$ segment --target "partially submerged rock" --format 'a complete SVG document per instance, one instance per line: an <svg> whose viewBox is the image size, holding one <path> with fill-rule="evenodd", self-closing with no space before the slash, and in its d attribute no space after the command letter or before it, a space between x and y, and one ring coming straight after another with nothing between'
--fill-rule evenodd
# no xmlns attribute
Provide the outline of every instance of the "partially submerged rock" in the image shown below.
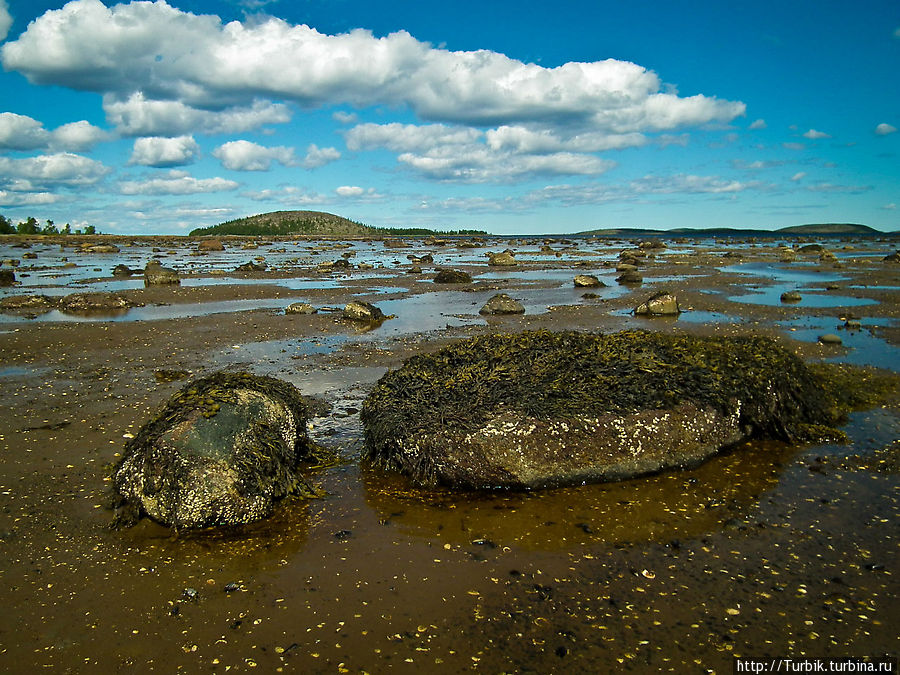
<svg viewBox="0 0 900 675"><path fill-rule="evenodd" d="M342 314L342 318L347 320L365 322L378 322L382 321L386 318L383 312L377 307L370 303L354 300L345 305Z"/></svg>
<svg viewBox="0 0 900 675"><path fill-rule="evenodd" d="M491 297L478 312L483 315L512 315L525 313L525 308L522 304L505 293L500 293Z"/></svg>
<svg viewBox="0 0 900 675"><path fill-rule="evenodd" d="M15 296L10 296L0 299L0 311L5 313L24 314L32 314L45 313L50 311L56 307L58 299L47 295L19 295Z"/></svg>
<svg viewBox="0 0 900 675"><path fill-rule="evenodd" d="M14 271L9 269L0 269L0 287L8 287L14 285L16 282L16 277Z"/></svg>
<svg viewBox="0 0 900 675"><path fill-rule="evenodd" d="M135 437L127 442L122 458L113 471L113 494L119 510L117 525L132 525L142 514L175 529L243 524L269 515L276 500L289 494L315 495L303 476L303 470L321 462L321 451L306 437L307 407L299 391L288 383L273 378L222 372L189 383L168 402L161 412L141 428Z"/></svg>
<svg viewBox="0 0 900 675"><path fill-rule="evenodd" d="M213 252L224 251L225 247L221 240L215 239L203 239L198 244L197 250L204 252Z"/></svg>
<svg viewBox="0 0 900 675"><path fill-rule="evenodd" d="M315 314L318 310L309 303L296 302L289 305L285 308L285 314L299 314L304 315Z"/></svg>
<svg viewBox="0 0 900 675"><path fill-rule="evenodd" d="M802 295L798 292L800 291L793 290L787 291L781 294L780 299L781 303L796 303L802 301Z"/></svg>
<svg viewBox="0 0 900 675"><path fill-rule="evenodd" d="M677 316L681 311L676 296L666 291L661 291L656 293L634 309L634 315L657 316Z"/></svg>
<svg viewBox="0 0 900 675"><path fill-rule="evenodd" d="M619 284L628 285L640 285L643 281L643 277L637 270L625 270L616 280Z"/></svg>
<svg viewBox="0 0 900 675"><path fill-rule="evenodd" d="M491 335L464 340L431 354L417 356L382 377L362 408L368 456L378 466L407 473L421 483L441 483L464 488L527 488L621 479L669 468L696 464L729 445L753 436L786 440L813 437L815 426L835 423L835 403L820 378L799 359L767 338L698 338L631 330L611 335L539 332Z"/></svg>
<svg viewBox="0 0 900 675"><path fill-rule="evenodd" d="M591 275L580 274L575 276L573 282L575 287L600 287L605 285L598 277Z"/></svg>

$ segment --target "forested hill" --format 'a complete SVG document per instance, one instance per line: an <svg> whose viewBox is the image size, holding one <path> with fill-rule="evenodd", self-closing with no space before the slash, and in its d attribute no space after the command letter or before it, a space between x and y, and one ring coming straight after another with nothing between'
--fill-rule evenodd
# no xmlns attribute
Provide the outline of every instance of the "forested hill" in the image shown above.
<svg viewBox="0 0 900 675"><path fill-rule="evenodd" d="M376 234L377 229L333 214L316 211L278 211L243 218L222 223L214 226L192 230L190 236L215 235L251 235L255 236L274 235L291 235L295 234L314 235L356 236Z"/></svg>

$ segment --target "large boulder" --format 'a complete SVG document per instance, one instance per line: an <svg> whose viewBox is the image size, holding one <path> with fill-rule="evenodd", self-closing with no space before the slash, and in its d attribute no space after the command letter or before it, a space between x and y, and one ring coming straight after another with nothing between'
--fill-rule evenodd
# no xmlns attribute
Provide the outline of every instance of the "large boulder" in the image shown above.
<svg viewBox="0 0 900 675"><path fill-rule="evenodd" d="M599 278L593 275L580 274L575 276L573 282L575 287L601 287L606 285Z"/></svg>
<svg viewBox="0 0 900 675"><path fill-rule="evenodd" d="M191 382L169 400L160 413L141 428L134 438L127 442L123 456L112 473L114 502L119 509L117 525L130 525L143 515L175 529L244 524L269 515L277 499L290 494L313 496L315 492L304 479L303 470L322 461L321 452L306 436L307 406L299 391L288 383L273 378L222 372Z"/></svg>
<svg viewBox="0 0 900 675"><path fill-rule="evenodd" d="M361 322L378 322L382 321L386 318L383 312L373 304L354 300L346 304L342 312L342 319Z"/></svg>
<svg viewBox="0 0 900 675"><path fill-rule="evenodd" d="M789 440L812 437L816 426L834 422L834 406L821 380L796 357L767 338L701 338L632 331L608 335L542 332L496 334L464 340L431 354L416 356L382 377L362 407L367 455L377 466L406 473L422 484L440 483L463 488L530 488L622 479L674 467L695 465L723 448L752 436Z"/></svg>
<svg viewBox="0 0 900 675"><path fill-rule="evenodd" d="M224 244L218 239L203 239L198 244L197 250L201 252L217 252L226 250Z"/></svg>

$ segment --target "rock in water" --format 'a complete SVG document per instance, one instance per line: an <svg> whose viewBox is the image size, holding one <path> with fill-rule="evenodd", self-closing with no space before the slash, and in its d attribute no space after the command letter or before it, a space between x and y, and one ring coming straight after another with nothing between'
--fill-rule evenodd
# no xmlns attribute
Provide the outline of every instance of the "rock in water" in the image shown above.
<svg viewBox="0 0 900 675"><path fill-rule="evenodd" d="M575 287L600 287L605 285L599 278L593 275L588 275L580 274L575 276L573 282Z"/></svg>
<svg viewBox="0 0 900 675"><path fill-rule="evenodd" d="M472 283L472 279L471 275L463 271L448 269L440 269L434 279L434 283L447 284Z"/></svg>
<svg viewBox="0 0 900 675"><path fill-rule="evenodd" d="M156 285L180 285L180 277L177 271L171 268L162 266L160 262L156 260L152 260L145 265L144 274L144 282L145 286Z"/></svg>
<svg viewBox="0 0 900 675"><path fill-rule="evenodd" d="M367 456L378 466L406 473L421 483L441 483L460 488L528 488L622 479L674 467L693 466L723 448L751 436L789 440L814 436L814 426L834 423L836 409L821 380L802 361L770 339L674 336L642 331L627 331L610 335L543 331L518 334L496 334L463 340L434 353L416 356L382 377L363 405L361 416L365 429Z"/></svg>
<svg viewBox="0 0 900 675"><path fill-rule="evenodd" d="M514 266L518 265L518 261L514 258L512 254L507 251L496 253L491 252L487 254L489 258L489 266Z"/></svg>
<svg viewBox="0 0 900 675"><path fill-rule="evenodd" d="M525 314L525 308L520 302L512 298L508 294L500 293L491 297L478 312L483 315L504 315Z"/></svg>
<svg viewBox="0 0 900 675"><path fill-rule="evenodd" d="M657 316L677 316L681 311L676 296L670 293L664 291L660 291L652 296L646 301L637 306L634 310L634 315Z"/></svg>
<svg viewBox="0 0 900 675"><path fill-rule="evenodd" d="M359 301L350 301L344 308L342 314L342 318L353 321L374 322L378 322L382 321L386 318L382 311L373 304Z"/></svg>
<svg viewBox="0 0 900 675"><path fill-rule="evenodd" d="M0 269L0 287L5 287L14 285L16 283L16 279L15 274L12 270Z"/></svg>
<svg viewBox="0 0 900 675"><path fill-rule="evenodd" d="M123 457L113 471L114 493L120 511L117 520L120 525L133 524L142 514L175 529L243 524L268 515L277 499L291 493L314 495L301 473L303 468L320 462L320 450L306 437L307 407L299 391L287 382L245 373L219 373L189 383L166 404L162 411L127 442Z"/></svg>

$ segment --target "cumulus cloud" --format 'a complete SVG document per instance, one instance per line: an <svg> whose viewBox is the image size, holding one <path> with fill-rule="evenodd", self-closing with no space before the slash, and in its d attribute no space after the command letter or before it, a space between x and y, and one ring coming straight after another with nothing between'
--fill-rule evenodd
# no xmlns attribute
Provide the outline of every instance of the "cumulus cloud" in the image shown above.
<svg viewBox="0 0 900 675"><path fill-rule="evenodd" d="M76 0L38 17L18 39L3 45L0 55L5 68L23 73L31 82L105 93L111 121L128 122L116 109L139 93L148 101L181 104L190 110L219 115L258 99L289 100L304 105L406 106L423 120L490 126L505 124L561 125L617 134L665 130L713 122L727 122L744 113L745 104L702 95L679 97L653 72L633 63L610 59L591 63L567 63L552 69L525 63L491 51L454 52L433 47L401 31L380 38L362 29L331 36L304 25L291 25L273 16L225 24L216 16L191 14L172 7L163 0L106 6L99 0Z"/></svg>
<svg viewBox="0 0 900 675"><path fill-rule="evenodd" d="M802 135L806 138L812 140L832 138L829 134L814 129L810 129Z"/></svg>
<svg viewBox="0 0 900 675"><path fill-rule="evenodd" d="M310 144L307 149L307 153L301 163L304 168L310 169L319 168L339 159L341 155L337 149L332 147L320 148L315 144Z"/></svg>
<svg viewBox="0 0 900 675"><path fill-rule="evenodd" d="M757 119L749 125L748 129L752 130L767 129L767 124L764 119Z"/></svg>
<svg viewBox="0 0 900 675"><path fill-rule="evenodd" d="M255 99L245 105L233 106L223 110L212 110L193 107L180 101L150 100L141 92L134 92L125 97L113 95L104 96L103 105L107 118L125 136L176 136L195 131L209 134L239 132L270 124L290 122L291 116L286 105Z"/></svg>
<svg viewBox="0 0 900 675"><path fill-rule="evenodd" d="M0 41L5 40L12 25L13 20L8 10L8 5L6 0L0 0Z"/></svg>
<svg viewBox="0 0 900 675"><path fill-rule="evenodd" d="M884 123L879 123L875 129L875 133L878 135L888 135L896 132L897 128L890 124Z"/></svg>
<svg viewBox="0 0 900 675"><path fill-rule="evenodd" d="M530 193L525 199L530 202L543 202L550 201L566 205L583 205L603 203L632 201L656 195L691 194L731 195L751 189L760 188L761 184L754 182L744 182L726 179L716 176L704 176L689 174L679 174L672 176L647 176L622 184L553 185Z"/></svg>
<svg viewBox="0 0 900 675"><path fill-rule="evenodd" d="M0 113L0 150L56 150L83 151L91 148L99 142L108 138L108 133L84 120L63 125L52 131L45 129L42 123L30 117L9 112Z"/></svg>
<svg viewBox="0 0 900 675"><path fill-rule="evenodd" d="M0 189L0 206L29 206L53 204L61 200L61 196L47 192L31 193L21 193Z"/></svg>
<svg viewBox="0 0 900 675"><path fill-rule="evenodd" d="M614 136L587 134L565 139L550 132L541 133L520 127L505 126L485 132L468 127L441 124L417 125L395 123L382 125L368 123L356 126L344 133L348 149L355 150L386 149L399 153L397 161L433 180L468 182L515 181L539 175L596 175L611 169L616 163L586 153L593 150L617 148L643 144L644 140L640 135Z"/></svg>
<svg viewBox="0 0 900 675"><path fill-rule="evenodd" d="M0 157L0 175L7 188L13 185L16 191L36 191L42 188L50 188L58 186L80 186L93 185L102 179L110 170L100 162L73 153L56 153L54 154L18 159Z"/></svg>
<svg viewBox="0 0 900 675"><path fill-rule="evenodd" d="M329 197L318 193L312 192L297 186L291 185L275 188L269 188L257 191L249 191L241 195L255 201L279 203L284 206L292 206L299 207L325 203L330 201Z"/></svg>
<svg viewBox="0 0 900 675"><path fill-rule="evenodd" d="M222 164L226 169L241 171L268 171L274 161L286 166L292 166L296 164L293 148L283 146L267 147L245 140L229 141L217 148L212 153Z"/></svg>
<svg viewBox="0 0 900 675"><path fill-rule="evenodd" d="M181 136L173 138L152 137L137 138L134 143L130 164L158 167L170 167L181 166L192 163L196 158L200 150L199 146L192 136Z"/></svg>
<svg viewBox="0 0 900 675"><path fill-rule="evenodd" d="M172 170L164 177L145 180L123 181L119 183L119 193L127 195L182 195L228 191L238 189L238 183L218 177L205 179L194 178L184 171Z"/></svg>
<svg viewBox="0 0 900 675"><path fill-rule="evenodd" d="M333 119L338 122L344 124L350 124L354 123L358 120L358 116L356 113L352 113L344 111L336 111L332 116Z"/></svg>

